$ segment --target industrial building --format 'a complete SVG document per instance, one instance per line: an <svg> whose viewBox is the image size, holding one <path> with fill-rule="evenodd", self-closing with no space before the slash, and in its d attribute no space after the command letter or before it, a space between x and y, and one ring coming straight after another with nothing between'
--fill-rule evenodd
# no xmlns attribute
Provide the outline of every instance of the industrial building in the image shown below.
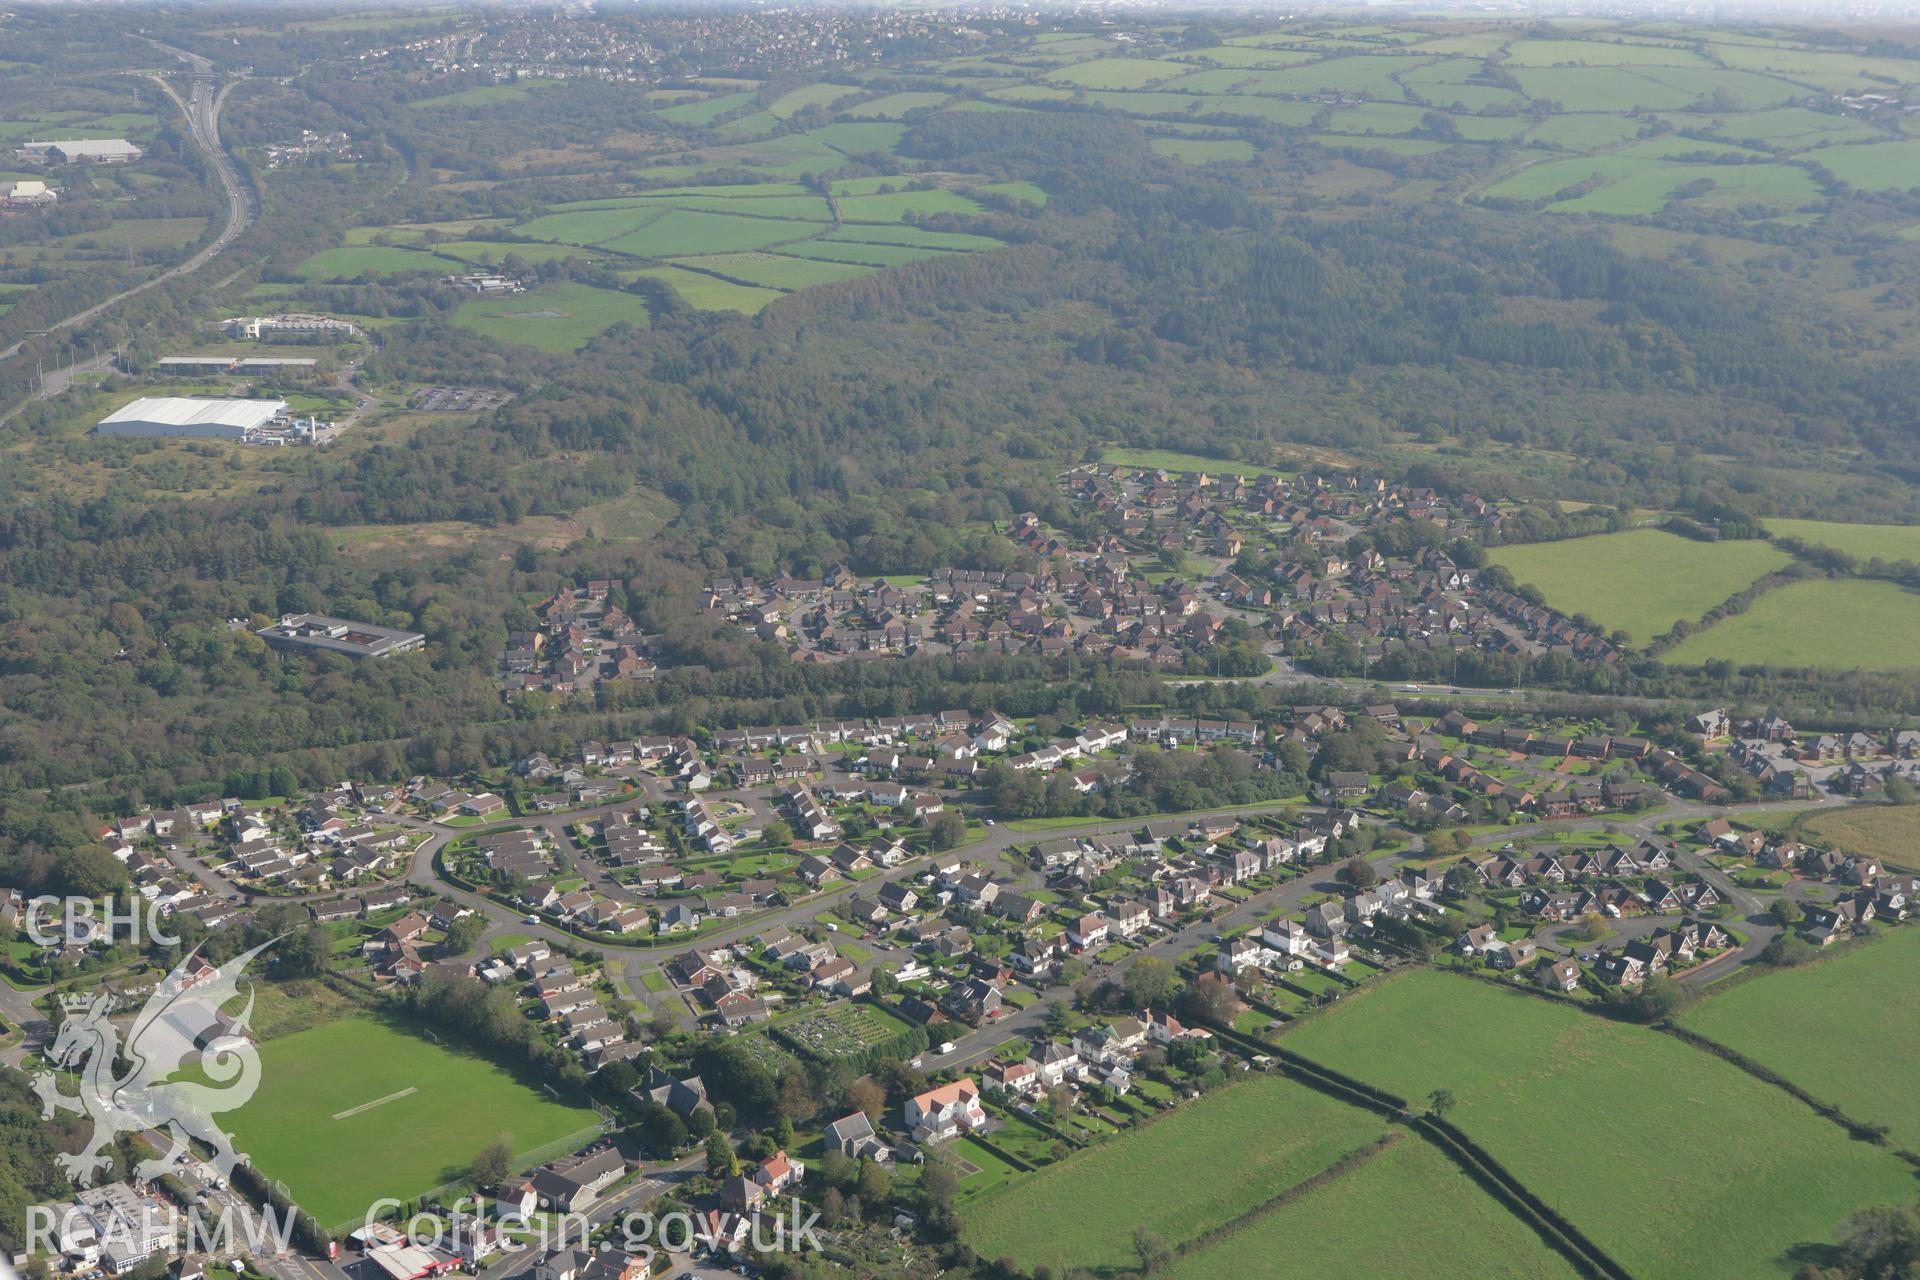
<svg viewBox="0 0 1920 1280"><path fill-rule="evenodd" d="M133 401L100 421L95 431L100 435L169 438L207 438L244 440L266 428L287 411L287 402L279 399L204 399L173 397L146 397Z"/></svg>
<svg viewBox="0 0 1920 1280"><path fill-rule="evenodd" d="M90 139L86 140L63 140L24 143L20 149L24 154L42 161L71 163L82 162L109 164L129 163L140 158L143 153L139 147L123 139Z"/></svg>
<svg viewBox="0 0 1920 1280"><path fill-rule="evenodd" d="M257 633L272 647L294 651L311 650L334 652L353 657L381 657L422 648L426 642L423 634L314 614L289 614Z"/></svg>
<svg viewBox="0 0 1920 1280"><path fill-rule="evenodd" d="M45 181L35 180L0 182L0 204L11 206L40 206L51 205L57 201L57 192L47 187Z"/></svg>
<svg viewBox="0 0 1920 1280"><path fill-rule="evenodd" d="M310 373L317 367L317 359L309 357L239 357L228 355L161 356L156 362L157 367L164 371L252 374L293 373Z"/></svg>
<svg viewBox="0 0 1920 1280"><path fill-rule="evenodd" d="M328 317L301 314L229 318L222 321L223 332L229 337L248 340L315 341L336 341L355 336L358 331L353 323Z"/></svg>
<svg viewBox="0 0 1920 1280"><path fill-rule="evenodd" d="M235 359L230 356L165 356L156 361L157 368L167 372L209 372L224 373L232 368Z"/></svg>

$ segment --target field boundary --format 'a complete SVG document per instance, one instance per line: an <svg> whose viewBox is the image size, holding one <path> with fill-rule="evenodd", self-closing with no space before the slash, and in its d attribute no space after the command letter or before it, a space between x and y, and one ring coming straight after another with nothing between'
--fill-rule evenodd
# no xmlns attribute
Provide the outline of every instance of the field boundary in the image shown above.
<svg viewBox="0 0 1920 1280"><path fill-rule="evenodd" d="M1374 1141L1341 1157L1332 1164L1236 1216L1176 1246L1176 1252L1183 1257L1215 1245L1252 1225L1260 1219L1305 1197L1336 1181L1399 1144L1405 1138L1405 1130L1390 1130Z"/></svg>
<svg viewBox="0 0 1920 1280"><path fill-rule="evenodd" d="M1278 1058L1287 1077L1350 1104L1380 1113L1421 1135L1509 1211L1533 1228L1546 1244L1567 1259L1576 1271L1592 1280L1635 1280L1629 1271L1468 1136L1436 1115L1415 1115L1405 1099L1305 1057L1215 1023L1214 1033L1230 1042Z"/></svg>
<svg viewBox="0 0 1920 1280"><path fill-rule="evenodd" d="M1853 1139L1883 1147L1889 1146L1888 1127L1857 1120L1837 1105L1821 1100L1803 1087L1735 1049L1692 1030L1670 1022L1655 1023L1653 1029L1671 1036L1694 1049L1717 1057L1765 1084L1780 1090L1810 1108L1815 1114L1841 1128ZM1895 1147L1891 1154L1920 1170L1920 1154Z"/></svg>

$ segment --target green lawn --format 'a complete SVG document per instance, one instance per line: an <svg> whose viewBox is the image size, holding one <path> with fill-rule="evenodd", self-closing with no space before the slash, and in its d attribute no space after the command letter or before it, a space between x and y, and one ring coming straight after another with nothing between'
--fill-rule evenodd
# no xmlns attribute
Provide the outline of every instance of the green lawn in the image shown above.
<svg viewBox="0 0 1920 1280"><path fill-rule="evenodd" d="M1344 1176L1265 1216L1213 1246L1184 1256L1167 1274L1173 1280L1209 1280L1229 1276L1258 1276L1268 1280L1317 1280L1329 1276L1391 1276L1399 1280L1449 1280L1470 1275L1478 1280L1544 1280L1575 1275L1569 1263L1425 1140L1409 1137Z"/></svg>
<svg viewBox="0 0 1920 1280"><path fill-rule="evenodd" d="M554 353L577 351L614 324L627 323L645 326L650 322L645 300L635 295L569 282L549 285L521 295L476 298L462 304L453 317L456 324L505 343L524 345Z"/></svg>
<svg viewBox="0 0 1920 1280"><path fill-rule="evenodd" d="M1771 534L1833 549L1863 561L1879 558L1891 561L1908 561L1920 563L1920 525L1861 524L1819 520L1768 518L1764 524Z"/></svg>
<svg viewBox="0 0 1920 1280"><path fill-rule="evenodd" d="M1606 628L1624 630L1639 644L1667 631L1677 619L1695 619L1790 559L1785 553L1760 540L1706 543L1657 530L1633 530L1561 541L1490 548L1489 559L1506 567L1517 581L1537 586L1550 606L1569 614L1584 613Z"/></svg>
<svg viewBox="0 0 1920 1280"><path fill-rule="evenodd" d="M359 1220L378 1197L411 1198L460 1176L473 1155L500 1133L510 1134L517 1151L528 1152L594 1125L596 1117L585 1105L564 1105L484 1059L444 1048L387 1022L357 1015L263 1043L260 1088L250 1103L225 1117L241 1149L265 1175L285 1181L295 1200L326 1225ZM339 1114L409 1090L415 1091L346 1117Z"/></svg>
<svg viewBox="0 0 1920 1280"><path fill-rule="evenodd" d="M1058 1273L1072 1267L1121 1268L1134 1263L1129 1234L1138 1224L1177 1244L1227 1220L1378 1137L1383 1126L1377 1118L1278 1077L1264 1076L1236 1085L1171 1114L1150 1127L1087 1150L974 1202L967 1209L965 1238L982 1257L1010 1256L1027 1269L1045 1263Z"/></svg>
<svg viewBox="0 0 1920 1280"><path fill-rule="evenodd" d="M1920 1117L1908 1103L1915 1076L1915 1046L1920 1044L1920 985L1912 981L1920 966L1920 930L1907 928L1847 954L1798 969L1780 971L1730 987L1686 1014L1686 1026L1745 1054L1858 1119L1889 1125L1895 1145L1920 1149Z"/></svg>
<svg viewBox="0 0 1920 1280"><path fill-rule="evenodd" d="M1723 659L1739 665L1765 665L1852 670L1906 670L1920 667L1920 594L1885 581L1821 579L1790 584L1760 596L1745 613L1729 617L1694 635L1663 655L1667 663L1688 665Z"/></svg>
<svg viewBox="0 0 1920 1280"><path fill-rule="evenodd" d="M1286 1047L1417 1101L1444 1087L1458 1098L1450 1118L1642 1280L1741 1280L1790 1274L1796 1264L1785 1255L1793 1246L1830 1239L1841 1219L1864 1206L1913 1200L1912 1174L1887 1151L1856 1142L1784 1093L1668 1036L1446 974L1420 970L1347 996L1338 1007L1285 1036ZM1842 1056L1852 1041L1831 1045Z"/></svg>

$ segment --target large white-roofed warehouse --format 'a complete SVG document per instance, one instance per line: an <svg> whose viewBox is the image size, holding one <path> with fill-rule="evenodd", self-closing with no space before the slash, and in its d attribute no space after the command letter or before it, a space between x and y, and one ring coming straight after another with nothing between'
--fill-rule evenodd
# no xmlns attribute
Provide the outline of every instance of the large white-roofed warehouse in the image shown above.
<svg viewBox="0 0 1920 1280"><path fill-rule="evenodd" d="M214 438L240 440L263 428L288 410L286 401L277 399L146 397L131 402L98 422L97 434L122 436Z"/></svg>

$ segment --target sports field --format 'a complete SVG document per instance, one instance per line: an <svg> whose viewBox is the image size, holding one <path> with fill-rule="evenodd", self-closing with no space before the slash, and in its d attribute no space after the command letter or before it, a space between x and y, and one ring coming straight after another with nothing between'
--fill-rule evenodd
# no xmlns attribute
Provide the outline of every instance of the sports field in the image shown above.
<svg viewBox="0 0 1920 1280"><path fill-rule="evenodd" d="M248 1105L224 1117L241 1149L266 1176L285 1182L295 1201L327 1226L360 1219L378 1197L411 1198L462 1176L467 1162L499 1134L510 1134L517 1152L530 1152L580 1131L584 1142L596 1118L589 1107L556 1103L537 1087L480 1058L444 1048L389 1023L357 1015L265 1042L260 1048L262 1085Z"/></svg>
<svg viewBox="0 0 1920 1280"><path fill-rule="evenodd" d="M1119 1269L1135 1262L1129 1235L1140 1225L1176 1245L1228 1220L1379 1137L1384 1127L1380 1119L1279 1077L1262 1075L1189 1105L1146 1128L1097 1146L984 1195L967 1208L965 1238L981 1257L1011 1257L1024 1267Z"/></svg>
<svg viewBox="0 0 1920 1280"><path fill-rule="evenodd" d="M1890 561L1911 561L1920 564L1920 525L1863 524L1803 519L1768 518L1764 525L1771 534L1837 550L1862 561L1878 558Z"/></svg>
<svg viewBox="0 0 1920 1280"><path fill-rule="evenodd" d="M1889 1125L1895 1146L1920 1150L1920 1116L1910 1104L1915 1076L1915 1046L1920 1044L1920 985L1913 980L1920 967L1920 930L1902 928L1870 945L1800 968L1776 972L1732 986L1687 1013L1683 1020L1688 1028L1737 1050L1861 1121Z"/></svg>
<svg viewBox="0 0 1920 1280"><path fill-rule="evenodd" d="M1452 1089L1458 1103L1449 1118L1642 1280L1740 1280L1792 1274L1789 1249L1831 1238L1838 1222L1859 1208L1913 1200L1912 1172L1885 1150L1856 1142L1788 1095L1671 1037L1437 971L1416 971L1345 999L1338 1008L1285 1036L1285 1047L1418 1102L1438 1088Z"/></svg>
<svg viewBox="0 0 1920 1280"><path fill-rule="evenodd" d="M1760 540L1705 543L1650 528L1553 542L1490 548L1489 559L1506 567L1517 581L1537 586L1549 605L1567 614L1583 613L1609 630L1625 630L1636 643L1645 643L1668 630L1677 619L1696 619L1761 577L1791 561L1787 554Z"/></svg>
<svg viewBox="0 0 1920 1280"><path fill-rule="evenodd" d="M575 352L617 322L647 326L649 317L644 298L566 281L517 295L476 298L462 304L454 316L454 323L505 343L525 345L549 352Z"/></svg>
<svg viewBox="0 0 1920 1280"><path fill-rule="evenodd" d="M1695 665L1721 659L1742 666L1816 667L1839 670L1907 670L1920 668L1920 594L1889 582L1869 580L1816 580L1793 583L1762 595L1745 611L1691 636L1662 656L1668 664Z"/></svg>
<svg viewBox="0 0 1920 1280"><path fill-rule="evenodd" d="M1392 1276L1400 1280L1556 1280L1576 1274L1565 1260L1426 1141L1410 1136L1352 1171L1261 1218L1216 1244L1184 1256L1165 1274L1175 1280L1215 1280L1219 1277L1262 1277L1268 1280L1319 1280L1331 1276Z"/></svg>

